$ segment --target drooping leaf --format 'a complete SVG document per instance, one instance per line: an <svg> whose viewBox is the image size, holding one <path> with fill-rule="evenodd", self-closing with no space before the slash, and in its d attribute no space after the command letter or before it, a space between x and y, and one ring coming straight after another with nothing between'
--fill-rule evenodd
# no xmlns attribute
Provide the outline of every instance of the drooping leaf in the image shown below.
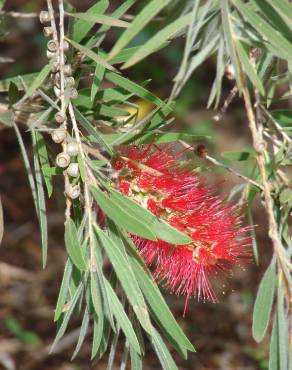
<svg viewBox="0 0 292 370"><path fill-rule="evenodd" d="M78 240L78 236L77 229L74 222L70 217L65 223L65 245L69 256L74 264L79 270L83 270L83 271L87 270L87 265L84 259L84 251L82 251L82 247L79 242Z"/></svg>
<svg viewBox="0 0 292 370"><path fill-rule="evenodd" d="M276 285L276 264L274 258L266 271L259 286L254 307L253 316L252 333L254 338L258 343L262 340L266 332L269 321L273 303Z"/></svg>
<svg viewBox="0 0 292 370"><path fill-rule="evenodd" d="M123 288L128 299L132 306L137 318L143 327L145 331L151 334L153 328L151 324L148 312L147 307L144 300L143 295L139 287L138 283L134 274L125 255L119 247L108 237L106 233L99 229L100 228L95 227L95 231L103 246L112 264L116 274Z"/></svg>
<svg viewBox="0 0 292 370"><path fill-rule="evenodd" d="M118 40L112 49L109 55L109 59L110 59L117 55L124 47L128 45L131 40L142 30L149 21L154 18L156 14L160 12L169 2L169 0L153 0L145 6L144 6L142 10L135 18L131 24Z"/></svg>

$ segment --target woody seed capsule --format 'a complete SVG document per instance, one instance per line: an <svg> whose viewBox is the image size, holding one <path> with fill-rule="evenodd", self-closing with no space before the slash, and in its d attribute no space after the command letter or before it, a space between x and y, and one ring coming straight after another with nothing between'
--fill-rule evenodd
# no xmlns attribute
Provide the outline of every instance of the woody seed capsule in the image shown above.
<svg viewBox="0 0 292 370"><path fill-rule="evenodd" d="M62 123L66 120L66 114L63 112L57 112L55 115L55 119L57 123L61 124Z"/></svg>
<svg viewBox="0 0 292 370"><path fill-rule="evenodd" d="M39 17L40 21L42 24L47 23L51 20L50 17L49 12L47 11L41 11Z"/></svg>
<svg viewBox="0 0 292 370"><path fill-rule="evenodd" d="M67 76L71 76L72 74L72 68L70 64L66 64L65 66L64 64L64 74Z"/></svg>
<svg viewBox="0 0 292 370"><path fill-rule="evenodd" d="M79 197L80 193L80 187L79 185L71 186L73 185L68 185L65 190L68 197L72 198L70 199L75 199Z"/></svg>
<svg viewBox="0 0 292 370"><path fill-rule="evenodd" d="M55 53L58 49L58 43L55 41L53 40L49 40L51 41L48 41L47 45L47 49L50 51Z"/></svg>
<svg viewBox="0 0 292 370"><path fill-rule="evenodd" d="M56 163L58 167L64 168L68 167L68 166L70 163L70 156L66 153L62 152L58 154L56 158Z"/></svg>
<svg viewBox="0 0 292 370"><path fill-rule="evenodd" d="M53 30L52 27L48 26L50 27L44 27L43 32L45 37L49 37L53 34Z"/></svg>
<svg viewBox="0 0 292 370"><path fill-rule="evenodd" d="M67 154L68 152L69 156L73 156L72 157L77 155L79 151L78 145L76 141L72 141L67 144Z"/></svg>
<svg viewBox="0 0 292 370"><path fill-rule="evenodd" d="M79 168L78 163L70 163L70 164L67 169L67 174L68 172L69 176L74 177L78 177L79 175Z"/></svg>
<svg viewBox="0 0 292 370"><path fill-rule="evenodd" d="M52 139L54 142L59 144L63 142L66 138L67 134L65 129L63 128L58 128L53 131L51 135Z"/></svg>

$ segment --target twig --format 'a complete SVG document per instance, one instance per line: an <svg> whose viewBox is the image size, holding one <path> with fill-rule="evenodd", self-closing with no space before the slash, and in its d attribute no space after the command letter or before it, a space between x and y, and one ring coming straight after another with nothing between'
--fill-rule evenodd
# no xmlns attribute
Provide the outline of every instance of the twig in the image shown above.
<svg viewBox="0 0 292 370"><path fill-rule="evenodd" d="M263 191L263 186L262 186L255 181L238 172L232 168L217 160L209 155L205 155L205 158L209 161L217 166L221 167L225 169L229 172L233 174L247 182L247 183L251 184L255 186Z"/></svg>
<svg viewBox="0 0 292 370"><path fill-rule="evenodd" d="M84 184L85 212L86 211L88 219L88 233L89 237L90 255L90 271L92 272L96 271L96 264L94 250L94 239L93 228L92 205L92 201L87 181L85 181ZM69 102L69 112L74 132L75 138L79 148L80 155L87 173L91 178L94 177L87 165L79 131L74 111L73 107L71 102Z"/></svg>
<svg viewBox="0 0 292 370"><path fill-rule="evenodd" d="M217 166L221 167L225 169L231 173L242 179L247 182L253 185L262 190L263 190L263 187L255 181L238 172L232 168L220 162L214 158L207 154L206 153L203 157L209 161ZM179 140L180 143L186 148L193 149L191 146L182 140Z"/></svg>
<svg viewBox="0 0 292 370"><path fill-rule="evenodd" d="M0 11L0 16L8 16L12 18L21 18L25 19L34 18L38 18L39 16L39 14L37 13L32 13L34 12L28 13L12 11L2 11L4 10Z"/></svg>
<svg viewBox="0 0 292 370"><path fill-rule="evenodd" d="M64 28L64 9L63 0L59 0L59 31L60 35L59 39L59 64L60 86L60 93L61 109L61 113L65 115L66 110L65 91L64 61L64 39L65 35ZM56 26L51 0L47 0L48 2L48 8L51 15L51 23L53 30L53 35L55 42L58 42L58 38L56 28ZM70 198L66 194L66 203L65 218L65 222L70 218L72 202ZM65 190L70 186L69 176L66 169L63 173L64 174ZM64 153L68 152L67 151L67 144L65 139L62 143L62 148ZM63 127L67 132L67 118L63 123Z"/></svg>
<svg viewBox="0 0 292 370"><path fill-rule="evenodd" d="M266 144L261 134L257 129L256 120L252 105L251 100L246 81L245 75L241 73L242 90L245 107L246 112L248 120L248 125L252 136L253 146L256 151L256 157L259 170L262 181L265 207L268 216L269 230L268 234L273 244L274 250L284 271L285 271L285 259L282 252L282 245L281 240L278 233L278 228L273 209L273 202L271 194L270 186L265 167L265 159L264 155L266 148Z"/></svg>

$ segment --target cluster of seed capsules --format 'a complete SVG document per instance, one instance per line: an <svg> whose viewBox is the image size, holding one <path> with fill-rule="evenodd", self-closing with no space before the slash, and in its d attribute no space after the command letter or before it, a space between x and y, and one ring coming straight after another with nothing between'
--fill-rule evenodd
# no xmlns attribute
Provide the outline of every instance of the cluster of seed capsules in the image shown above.
<svg viewBox="0 0 292 370"><path fill-rule="evenodd" d="M55 60L51 72L51 78L54 88L54 93L57 98L61 98L61 77L60 64L63 62L62 72L64 76L64 87L69 93L70 99L76 99L78 95L77 89L75 87L75 80L72 74L72 68L71 64L66 64L67 60L65 53L69 51L69 43L65 40L64 40L62 49L63 57L61 62L60 51L60 47L57 34L54 29L54 25L52 21L52 17L49 11L40 11L40 22L45 25L44 28L44 35L50 39L47 44L47 57L50 59L54 58ZM62 152L59 153L56 158L56 165L65 170L72 180L66 184L65 192L68 197L72 199L77 199L80 195L80 184L75 180L79 178L79 166L76 161L79 151L79 147L77 142L69 137L67 127L67 120L66 109L60 109L55 115L55 120L59 127L53 130L51 134L52 140L56 143L62 145Z"/></svg>

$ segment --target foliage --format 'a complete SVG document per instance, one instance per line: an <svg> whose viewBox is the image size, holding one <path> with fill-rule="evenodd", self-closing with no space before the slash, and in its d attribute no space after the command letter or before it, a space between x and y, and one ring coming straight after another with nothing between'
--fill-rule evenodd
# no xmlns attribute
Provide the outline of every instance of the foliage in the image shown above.
<svg viewBox="0 0 292 370"><path fill-rule="evenodd" d="M164 336L184 358L194 349L174 319L153 279L125 231L150 239L157 238L157 223L147 223L148 217L136 217L134 208L122 206L106 195L111 193L114 172L112 166L121 144L182 141L189 140L188 134L170 132L168 128L176 98L197 68L209 58L216 58L216 74L207 105L217 109L221 101L222 85L226 75L235 85L217 117L219 119L237 93L243 99L254 149L224 154L231 162L252 160L253 170L247 177L224 165L243 179L245 184L239 189L247 203L252 224L251 208L257 194L262 197L267 216L274 255L260 285L255 303L253 319L253 336L257 342L263 339L269 327L273 326L270 350L269 370L287 370L291 362L291 334L287 329L291 323L291 265L292 247L288 221L292 205L287 166L291 165L291 110L274 109L275 102L288 100L291 96L291 77L292 29L290 20L291 4L285 0L197 0L183 1L151 0L146 5L134 0L127 0L110 13L106 13L110 3L106 0L99 0L83 14L59 0L54 13L51 0L47 0L48 13L41 13L50 39L47 54L50 59L40 72L0 81L0 91L6 94L7 108L0 111L0 123L15 130L26 167L41 231L44 267L47 254L47 236L45 187L50 197L54 189L54 176L64 176L66 206L65 215L65 245L69 256L65 268L55 313L58 329L53 348L58 345L74 313L78 312L83 318L79 339L73 356L77 355L87 334L89 325L93 324L92 358L101 357L110 346L109 368L112 367L117 341L122 330L126 338L122 363L124 369L130 353L132 369L141 369L144 346L142 331L152 345L164 369L177 369L164 340ZM184 54L169 99L164 101L149 90L148 81L134 82L121 73L166 46L177 37L185 39ZM16 119L29 107L31 114L27 123L31 133L34 155L31 165ZM158 19L159 30L143 44L133 46L133 41L146 26ZM159 236L178 244L187 243L186 236L169 225ZM103 49L103 42L112 28L123 29L110 52ZM138 119L139 107L133 102L138 97L153 104L153 109L144 119ZM99 205L108 216L106 228L100 226L100 216L95 205ZM131 22L122 18L133 5L137 13ZM48 132L63 149L55 159L56 146L52 145ZM114 268L109 276L103 268L106 257ZM202 156L208 161L222 165L204 152ZM2 210L0 216L0 237L2 234ZM254 254L258 256L256 240L254 240Z"/></svg>

